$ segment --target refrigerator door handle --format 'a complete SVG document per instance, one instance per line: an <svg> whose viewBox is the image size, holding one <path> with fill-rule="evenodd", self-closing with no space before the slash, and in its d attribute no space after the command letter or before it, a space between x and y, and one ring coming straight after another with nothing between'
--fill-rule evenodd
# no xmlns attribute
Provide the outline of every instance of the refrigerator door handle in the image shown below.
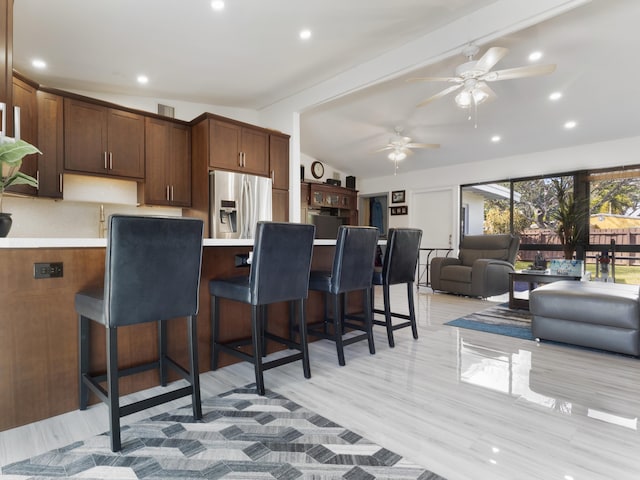
<svg viewBox="0 0 640 480"><path fill-rule="evenodd" d="M248 180L246 176L242 175L241 182L241 193L239 201L240 202L239 209L241 213L241 220L240 218L241 225L240 238L249 238L249 232L248 225L250 213L249 211L250 205L250 200L248 184Z"/></svg>

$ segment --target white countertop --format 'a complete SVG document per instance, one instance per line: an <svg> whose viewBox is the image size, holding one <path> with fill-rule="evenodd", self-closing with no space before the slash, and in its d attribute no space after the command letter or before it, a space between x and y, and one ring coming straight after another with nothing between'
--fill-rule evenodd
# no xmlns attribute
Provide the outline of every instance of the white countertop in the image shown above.
<svg viewBox="0 0 640 480"><path fill-rule="evenodd" d="M9 238L0 238L0 248L7 248L11 249L22 248L102 248L106 247L106 238ZM208 238L203 240L203 247L222 246L253 246L254 239L210 239ZM319 246L328 246L335 245L336 240L330 239L319 239L314 241L314 245Z"/></svg>

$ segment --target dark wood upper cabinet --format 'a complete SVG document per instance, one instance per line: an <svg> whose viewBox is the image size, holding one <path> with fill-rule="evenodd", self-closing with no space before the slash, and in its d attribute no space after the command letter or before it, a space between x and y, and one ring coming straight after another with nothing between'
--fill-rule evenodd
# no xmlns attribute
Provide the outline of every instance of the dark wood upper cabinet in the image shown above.
<svg viewBox="0 0 640 480"><path fill-rule="evenodd" d="M191 207L191 145L190 130L188 126L154 118L146 117L145 122L145 144L146 166L145 183L139 183L139 202L150 205L161 205Z"/></svg>
<svg viewBox="0 0 640 480"><path fill-rule="evenodd" d="M209 139L210 143L209 162L209 167L255 174L264 176L269 175L268 140L268 135L265 131L215 119L209 119Z"/></svg>
<svg viewBox="0 0 640 480"><path fill-rule="evenodd" d="M273 182L273 188L276 189L289 190L289 137L273 134L269 134L269 154L270 170Z"/></svg>
<svg viewBox="0 0 640 480"><path fill-rule="evenodd" d="M14 0L0 0L0 103L4 103L6 110L6 125L0 125L0 129L6 135L10 136L13 132L13 113L12 104L13 90L12 86L13 68L12 60L13 58L13 6Z"/></svg>
<svg viewBox="0 0 640 480"><path fill-rule="evenodd" d="M38 122L37 91L36 87L18 78L14 77L12 81L13 93L13 102L15 107L19 107L20 113L19 117L14 119L14 137L19 130L19 137L23 140L38 147ZM26 174L36 178L38 174L38 154L33 154L24 157L22 162L21 171ZM35 187L24 185L14 185L7 190L30 195L36 195L37 191Z"/></svg>
<svg viewBox="0 0 640 480"><path fill-rule="evenodd" d="M137 179L144 179L144 116L66 97L64 101L65 131L65 157L64 168L69 171Z"/></svg>
<svg viewBox="0 0 640 480"><path fill-rule="evenodd" d="M38 196L56 198L63 198L63 169L64 147L63 114L63 98L57 95L41 91L37 91L38 109L38 138L37 145L43 154L38 156L38 177L39 181Z"/></svg>

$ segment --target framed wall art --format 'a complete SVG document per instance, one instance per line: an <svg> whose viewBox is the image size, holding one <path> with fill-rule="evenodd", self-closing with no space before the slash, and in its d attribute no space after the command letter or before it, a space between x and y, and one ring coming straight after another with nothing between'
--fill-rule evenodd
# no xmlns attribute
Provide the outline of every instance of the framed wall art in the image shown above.
<svg viewBox="0 0 640 480"><path fill-rule="evenodd" d="M399 206L395 207L390 207L390 214L393 215L407 215L408 213L408 207L406 206Z"/></svg>
<svg viewBox="0 0 640 480"><path fill-rule="evenodd" d="M391 194L391 202L394 203L404 203L405 201L405 190L402 190L398 191L392 191Z"/></svg>

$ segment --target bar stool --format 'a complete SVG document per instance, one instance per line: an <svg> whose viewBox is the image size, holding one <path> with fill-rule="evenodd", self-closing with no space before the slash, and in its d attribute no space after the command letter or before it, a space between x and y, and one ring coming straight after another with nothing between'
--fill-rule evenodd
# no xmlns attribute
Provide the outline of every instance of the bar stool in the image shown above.
<svg viewBox="0 0 640 480"><path fill-rule="evenodd" d="M372 304L374 314L384 314L386 320L377 320L374 315L373 322L376 325L386 326L389 347L395 347L393 331L398 329L411 326L413 338L417 340L418 336L416 321L413 288L422 234L422 230L405 228L397 229L389 229L387 243L382 264L382 271L373 273L373 284L382 286L383 290L384 310L375 309L372 291ZM390 285L406 284L409 315L392 312L390 304ZM399 318L407 321L394 324L392 322L392 318Z"/></svg>
<svg viewBox="0 0 640 480"><path fill-rule="evenodd" d="M296 303L299 311L300 332L306 332L306 303L315 229L315 225L289 223L267 222L257 222L256 233L252 261L249 275L222 279L212 279L209 283L211 297L212 345L211 370L217 370L219 352L224 351L254 364L257 391L261 395L265 394L263 371L302 359L304 377L310 379L310 371L307 339L304 333L300 336L299 344L289 339L269 333L266 328L267 316L267 305L278 302L290 302L290 322L295 314ZM220 342L220 297L251 305L251 339L224 343ZM299 351L293 354L265 362L267 338ZM238 348L252 344L253 350L251 355Z"/></svg>
<svg viewBox="0 0 640 480"><path fill-rule="evenodd" d="M308 289L325 292L324 320L321 325L310 325L308 329L309 335L332 340L336 343L339 365L345 366L344 351L343 347L361 340L367 339L370 353L374 355L375 349L372 329L371 294L375 252L378 238L378 229L373 227L341 226L338 231L332 271L311 271ZM362 291L364 307L362 316L346 314L347 292ZM362 331L362 334L344 337L345 328ZM330 319L327 313L331 298L333 302L333 315ZM356 319L357 323L348 321Z"/></svg>
<svg viewBox="0 0 640 480"><path fill-rule="evenodd" d="M111 436L111 449L115 452L121 449L120 418L127 415L191 394L194 421L202 418L198 365L196 321L202 254L203 221L196 219L112 215L109 219L104 286L99 289L78 292L75 297L75 308L79 317L79 409L86 410L90 389L108 406ZM117 332L121 327L158 321L159 360L119 370ZM187 386L130 404L120 406L118 381L120 377L158 368L162 387L167 385L167 367L171 367L188 382ZM187 316L189 369L185 369L166 354L166 320ZM106 330L106 374L94 376L90 374L90 334L91 324L90 320L102 324ZM100 384L106 381L106 389Z"/></svg>

